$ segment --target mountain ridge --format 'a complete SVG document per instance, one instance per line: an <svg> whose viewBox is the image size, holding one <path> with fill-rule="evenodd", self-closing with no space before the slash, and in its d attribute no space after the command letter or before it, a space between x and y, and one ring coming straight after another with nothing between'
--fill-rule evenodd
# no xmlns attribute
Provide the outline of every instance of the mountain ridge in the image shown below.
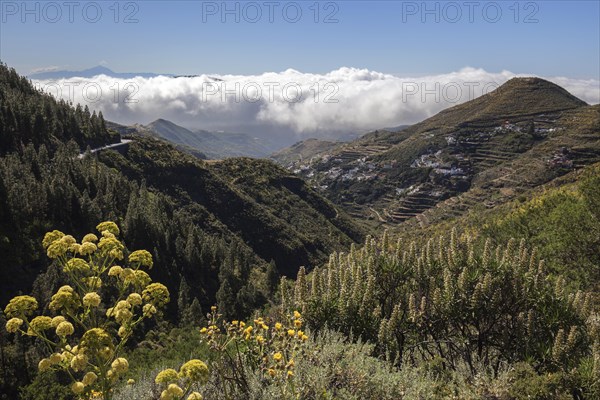
<svg viewBox="0 0 600 400"><path fill-rule="evenodd" d="M111 128L125 135L135 134L163 139L173 144L181 150L191 153L202 159L221 159L231 157L246 157L263 158L273 151L272 145L266 141L243 133L213 132L200 129L192 130L178 125L171 121L159 118L145 125L137 124L126 126L114 123L110 123Z"/></svg>
<svg viewBox="0 0 600 400"><path fill-rule="evenodd" d="M549 81L535 77L527 77L525 78L512 78L495 90L477 98L444 110L426 121L438 116L447 119L457 114L463 122L475 122L480 119L511 117L517 115L533 115L548 112L561 111L587 105L587 103L570 94L567 90ZM476 117L465 118L461 115L465 109L475 113ZM541 97L556 99L552 103L540 102ZM532 105L535 109L531 109Z"/></svg>
<svg viewBox="0 0 600 400"><path fill-rule="evenodd" d="M322 153L313 162L295 162L285 165L310 181L335 203L341 205L356 217L369 219L375 224L397 224L415 218L426 224L428 214L440 204L484 185L486 179L496 179L494 192L479 194L473 204L501 202L511 198L529 187L543 183L571 169L600 160L599 106L591 106L572 95L559 86L539 78L513 78L495 90L483 96L445 110L427 119L398 132L380 130L369 133L354 141L334 147L331 151ZM529 163L537 166L527 171L525 165ZM468 204L461 212L470 209ZM572 120L581 120L575 125Z"/></svg>
<svg viewBox="0 0 600 400"><path fill-rule="evenodd" d="M97 66L78 71L64 70L56 70L33 73L27 76L29 79L38 80L59 79L76 78L74 77L85 78L91 78L100 75L104 75L116 78L127 79L131 79L137 77L150 78L160 76L168 76L172 77L175 76L171 74L141 73L121 73L115 72L105 66L99 65Z"/></svg>

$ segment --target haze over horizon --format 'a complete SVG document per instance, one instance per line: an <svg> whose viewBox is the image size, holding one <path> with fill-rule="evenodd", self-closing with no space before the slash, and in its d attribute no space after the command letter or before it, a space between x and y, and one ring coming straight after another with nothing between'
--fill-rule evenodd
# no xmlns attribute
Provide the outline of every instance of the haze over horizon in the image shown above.
<svg viewBox="0 0 600 400"><path fill-rule="evenodd" d="M412 124L423 120L448 107L471 100L495 89L511 78L530 74L515 74L509 71L494 73L474 68L464 68L458 71L440 75L420 77L401 77L369 70L343 67L325 74L308 74L291 69L281 72L256 75L208 75L174 78L168 76L124 78L102 75L91 78L71 78L35 80L35 84L57 97L83 104L102 112L107 119L123 124L147 123L159 118L164 118L190 129L218 130L244 132L286 144L310 137L334 139L386 127ZM543 77L565 88L574 95L591 104L600 102L600 82L596 80L583 80L560 77Z"/></svg>
<svg viewBox="0 0 600 400"><path fill-rule="evenodd" d="M57 97L84 104L103 113L106 118L122 124L146 123L162 117L188 128L247 132L287 143L307 137L336 138L385 127L416 123L450 106L473 99L516 76L535 76L550 80L591 104L600 102L599 2L418 2L404 1L238 2L188 1L39 3L3 2L0 8L0 59L24 75L61 70L80 71L98 65L120 73L143 73L194 76L174 79L152 75L137 77L115 74L77 80L48 79L34 82Z"/></svg>

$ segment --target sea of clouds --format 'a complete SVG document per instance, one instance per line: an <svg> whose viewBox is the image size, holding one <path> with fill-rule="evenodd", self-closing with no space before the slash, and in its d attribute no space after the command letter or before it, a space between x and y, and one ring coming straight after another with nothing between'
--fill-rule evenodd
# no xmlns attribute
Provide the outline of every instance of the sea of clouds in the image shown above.
<svg viewBox="0 0 600 400"><path fill-rule="evenodd" d="M36 85L54 96L75 103L87 104L92 110L102 111L105 118L122 124L147 123L159 118L167 119L188 128L245 132L260 135L280 135L291 140L312 137L332 137L364 132L374 129L416 123L446 108L472 99L491 91L513 77L524 76L507 71L496 73L474 68L466 68L446 74L416 77L403 77L362 69L344 67L325 74L302 73L291 69L282 72L248 76L238 75L204 75L189 77L165 77L121 79L103 75L92 78L72 78L53 81L33 81ZM600 81L553 77L543 77L569 90L572 94L591 104L600 103Z"/></svg>

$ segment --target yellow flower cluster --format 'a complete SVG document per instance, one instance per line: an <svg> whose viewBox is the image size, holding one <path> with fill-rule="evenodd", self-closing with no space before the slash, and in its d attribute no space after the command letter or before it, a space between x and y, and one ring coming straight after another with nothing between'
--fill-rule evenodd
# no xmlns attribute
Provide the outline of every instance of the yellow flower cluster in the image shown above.
<svg viewBox="0 0 600 400"><path fill-rule="evenodd" d="M33 336L42 332L48 330L52 328L52 318L45 316L37 316L31 320L29 324L29 328L27 334Z"/></svg>
<svg viewBox="0 0 600 400"><path fill-rule="evenodd" d="M69 251L73 255L78 254L84 256L89 256L96 252L98 248L95 242L99 241L96 235L92 234L85 235L81 244L77 243L74 237L70 235L66 235L58 230L55 230L46 234L42 242L43 247L46 249L48 257L53 258L64 258ZM78 261L75 261L80 265L65 265L65 271L70 272L74 272L73 267L86 267ZM78 272L85 272L85 269L84 270Z"/></svg>
<svg viewBox="0 0 600 400"><path fill-rule="evenodd" d="M86 367L89 360L89 357L84 354L85 353L80 352L80 353L76 355L71 359L70 364L71 368L76 372L83 371Z"/></svg>
<svg viewBox="0 0 600 400"><path fill-rule="evenodd" d="M109 232L114 235L117 236L120 234L120 230L116 224L114 222L110 221L106 221L97 225L96 228L100 233L104 235L104 232L108 231Z"/></svg>
<svg viewBox="0 0 600 400"><path fill-rule="evenodd" d="M85 386L89 386L93 384L97 379L97 375L93 372L89 372L85 374L82 380L82 382Z"/></svg>
<svg viewBox="0 0 600 400"><path fill-rule="evenodd" d="M90 272L90 267L88 263L84 260L80 258L72 258L65 264L64 271L68 273L78 273L82 275L86 274Z"/></svg>
<svg viewBox="0 0 600 400"><path fill-rule="evenodd" d="M60 323L66 321L65 317L61 316L57 316L53 318L52 319L52 326L53 328L57 328Z"/></svg>
<svg viewBox="0 0 600 400"><path fill-rule="evenodd" d="M29 316L38 309L38 303L36 299L30 296L18 296L13 298L5 308L4 312L7 317L25 317Z"/></svg>
<svg viewBox="0 0 600 400"><path fill-rule="evenodd" d="M108 276L112 276L119 277L123 272L123 268L120 266L113 266L109 269Z"/></svg>
<svg viewBox="0 0 600 400"><path fill-rule="evenodd" d="M129 295L127 298L127 302L133 306L138 306L142 304L142 296L139 294L134 292L134 293L129 294Z"/></svg>
<svg viewBox="0 0 600 400"><path fill-rule="evenodd" d="M45 371L49 369L53 366L60 364L65 360L67 359L67 356L63 353L53 353L50 357L40 360L38 364L38 368L41 372Z"/></svg>
<svg viewBox="0 0 600 400"><path fill-rule="evenodd" d="M7 332L12 333L16 333L20 328L23 325L24 321L22 319L18 318L12 318L6 322L6 328Z"/></svg>
<svg viewBox="0 0 600 400"><path fill-rule="evenodd" d="M189 381L187 382L199 383L203 385L207 383L209 376L209 371L207 365L203 362L199 360L195 359L189 361L181 366L179 374L182 379Z"/></svg>
<svg viewBox="0 0 600 400"><path fill-rule="evenodd" d="M62 232L57 230L54 230L54 231L46 233L42 241L42 245L46 250L51 244L65 236L66 235Z"/></svg>
<svg viewBox="0 0 600 400"><path fill-rule="evenodd" d="M216 325L212 324L214 325L210 325L207 327L203 327L200 331L200 333L205 335L210 338L215 336L216 334L220 333L220 329Z"/></svg>
<svg viewBox="0 0 600 400"><path fill-rule="evenodd" d="M133 312L131 311L134 305L125 300L121 300L116 304L114 308L109 308L106 313L107 317L114 317L117 323L123 326L129 323L133 317Z"/></svg>
<svg viewBox="0 0 600 400"><path fill-rule="evenodd" d="M54 357L60 361L64 360L68 361L71 369L76 372L85 371L91 363L92 358L87 356L83 348L75 346L71 350L68 346L66 351L59 357ZM92 387L100 378L97 373L101 371L96 367L96 371L89 371L84 374L81 380L74 382L71 386L71 390L76 394L82 394L86 389L86 387ZM111 364L111 369L108 370L104 378L113 382L128 371L129 366L127 360L123 358L116 358ZM43 359L40 363L40 370L42 370L42 363L54 365L53 356L48 359ZM91 392L93 398L102 398L97 395L100 393L92 389Z"/></svg>
<svg viewBox="0 0 600 400"><path fill-rule="evenodd" d="M155 379L155 383L164 388L159 399L164 400L177 400L182 399L185 395L189 393L187 400L202 400L201 394L197 392L190 392L193 385L196 384L204 385L208 382L209 376L209 370L207 365L200 360L194 359L187 362L181 366L179 372L171 368L162 371L158 373Z"/></svg>
<svg viewBox="0 0 600 400"><path fill-rule="evenodd" d="M103 255L111 257L112 259L116 259L120 260L123 259L123 254L124 246L113 234L108 231L103 231L103 236L100 240L97 246L101 253Z"/></svg>
<svg viewBox="0 0 600 400"><path fill-rule="evenodd" d="M151 304L145 304L143 307L143 316L147 318L149 318L156 314L157 312L157 310L155 306Z"/></svg>
<svg viewBox="0 0 600 400"><path fill-rule="evenodd" d="M144 301L157 307L161 307L167 304L170 300L168 289L163 284L159 283L152 283L145 288L142 293L142 297Z"/></svg>
<svg viewBox="0 0 600 400"><path fill-rule="evenodd" d="M232 349L243 352L246 357L251 357L267 377L282 379L283 384L294 376L293 370L295 365L294 356L298 351L302 351L302 344L309 338L301 329L303 322L302 316L297 310L291 315L286 323L275 322L270 330L270 324L262 317L257 317L251 325L237 320L223 323L225 329L223 335L218 327L220 315L216 313L216 308L213 308L209 325L200 330L204 340L217 355L224 354ZM233 347L234 341L239 343Z"/></svg>
<svg viewBox="0 0 600 400"><path fill-rule="evenodd" d="M127 268L123 268L120 266L112 266L108 272L108 276L116 277L126 286L132 285L136 288L143 288L147 286L151 283L151 278L145 271L138 269ZM139 264L135 266L139 269Z"/></svg>
<svg viewBox="0 0 600 400"><path fill-rule="evenodd" d="M173 369L169 368L162 371L158 373L155 379L155 383L161 385L167 385L170 383L177 382L179 379L179 375L177 371Z"/></svg>
<svg viewBox="0 0 600 400"><path fill-rule="evenodd" d="M105 329L101 328L92 328L87 331L83 334L81 338L79 347L85 351L92 353L107 348L112 349L113 345L112 337Z"/></svg>
<svg viewBox="0 0 600 400"><path fill-rule="evenodd" d="M52 299L49 305L50 309L57 312L63 310L64 310L68 313L76 309L79 305L79 296L72 287L68 285L63 285L52 297Z"/></svg>
<svg viewBox="0 0 600 400"><path fill-rule="evenodd" d="M82 244L90 243L94 244L94 243L98 242L98 237L94 234L90 233L85 235L82 240Z"/></svg>
<svg viewBox="0 0 600 400"><path fill-rule="evenodd" d="M69 336L73 334L75 330L74 331L74 327L71 322L63 321L56 327L56 335L64 339L67 336Z"/></svg>
<svg viewBox="0 0 600 400"><path fill-rule="evenodd" d="M112 369L116 374L121 375L127 372L129 368L129 366L128 361L124 358L121 357L114 360L111 365Z"/></svg>
<svg viewBox="0 0 600 400"><path fill-rule="evenodd" d="M70 237L64 236L59 239L52 242L47 248L47 256L54 259L65 255L71 245L67 244L70 242Z"/></svg>
<svg viewBox="0 0 600 400"><path fill-rule="evenodd" d="M153 265L152 255L148 251L144 250L138 250L131 253L128 259L130 264L138 264L147 267L151 269Z"/></svg>
<svg viewBox="0 0 600 400"><path fill-rule="evenodd" d="M99 236L92 233L85 235L79 244L73 236L56 230L46 234L42 243L49 257L57 260L70 283L61 287L52 297L48 307L56 316L32 316L38 308L38 301L30 296L17 296L10 301L4 311L8 319L5 327L8 332L39 337L55 351L49 357L41 359L38 364L39 371L66 370L72 378L71 389L73 393L89 398L99 399L104 398L129 370L129 362L124 358L119 356L119 352L136 327L143 319L152 317L170 300L168 288L159 283L152 283L150 276L140 267L151 268L153 263L151 254L143 249L131 253L128 259L129 267L113 265L114 261L124 259L125 247L117 237L121 231L115 223L108 221L97 225ZM208 378L208 367L197 359L183 365L177 378L185 382L205 382ZM115 296L114 305L103 314L102 302L108 294ZM193 400L202 399L199 393L192 393L189 397ZM180 392L172 386L169 393L174 395ZM109 323L112 318L118 325Z"/></svg>
<svg viewBox="0 0 600 400"><path fill-rule="evenodd" d="M95 292L90 292L86 294L85 294L83 298L83 303L85 307L97 307L100 305L101 299L99 294Z"/></svg>
<svg viewBox="0 0 600 400"><path fill-rule="evenodd" d="M88 290L92 291L96 291L100 289L102 286L102 280L100 277L96 276L86 278L82 278L82 282L84 282L87 286Z"/></svg>

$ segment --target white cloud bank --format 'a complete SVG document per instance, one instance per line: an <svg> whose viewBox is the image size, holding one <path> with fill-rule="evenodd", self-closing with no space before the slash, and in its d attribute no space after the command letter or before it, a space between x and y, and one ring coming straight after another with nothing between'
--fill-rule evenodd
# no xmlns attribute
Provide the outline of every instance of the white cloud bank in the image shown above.
<svg viewBox="0 0 600 400"><path fill-rule="evenodd" d="M344 67L323 75L303 73L294 70L251 76L229 75L207 75L173 78L167 77L120 79L102 75L90 79L74 78L51 81L34 81L35 84L57 97L77 103L86 104L92 109L102 111L106 119L125 124L147 123L158 118L164 118L190 128L236 131L267 135L282 135L289 139L322 136L334 137L338 135L418 122L448 107L470 100L494 89L513 77L522 76L506 71L491 73L482 69L466 68L447 74L414 78L390 75L368 70ZM588 103L595 104L600 102L600 82L596 80L583 80L560 77L545 77Z"/></svg>

